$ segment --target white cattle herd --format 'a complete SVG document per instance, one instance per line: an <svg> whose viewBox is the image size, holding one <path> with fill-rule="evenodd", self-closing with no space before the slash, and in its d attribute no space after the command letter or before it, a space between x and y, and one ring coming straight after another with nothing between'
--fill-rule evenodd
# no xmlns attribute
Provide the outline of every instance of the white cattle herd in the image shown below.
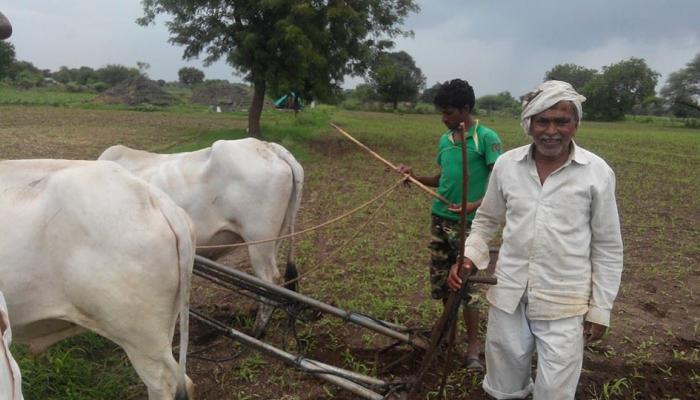
<svg viewBox="0 0 700 400"><path fill-rule="evenodd" d="M7 303L7 310L3 307L1 328L4 339L0 354L0 398L21 399L19 372L8 350L10 337L36 351L88 329L112 340L124 349L136 371L147 387L149 399L192 399L192 384L185 374L190 283L196 245L211 245L273 238L292 231L301 196L304 171L291 154L279 145L250 139L236 141L218 141L210 148L190 153L161 155L115 146L109 149L96 161L40 160L0 160L0 260L0 290ZM278 241L248 246L251 262L257 275L269 281L277 281L276 253ZM171 344L178 315L180 319L179 365L173 357ZM263 328L269 312L259 314L256 331ZM220 257L222 249L203 249L202 254Z"/></svg>

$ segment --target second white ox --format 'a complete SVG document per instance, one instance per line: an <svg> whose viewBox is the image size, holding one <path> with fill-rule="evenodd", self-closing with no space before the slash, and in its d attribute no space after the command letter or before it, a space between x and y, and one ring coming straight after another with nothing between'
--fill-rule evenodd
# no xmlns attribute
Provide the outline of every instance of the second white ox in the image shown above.
<svg viewBox="0 0 700 400"><path fill-rule="evenodd" d="M0 289L5 295L14 339L38 352L53 343L88 329L108 338L122 347L147 388L150 400L182 400L191 396L191 383L184 373L188 334L188 307L191 272L194 255L194 239L188 216L165 195L116 164L109 162L53 160L0 161ZM171 343L178 314L180 314L180 365L172 356Z"/></svg>
<svg viewBox="0 0 700 400"><path fill-rule="evenodd" d="M192 219L196 233L197 246L219 245L243 241L249 242L273 238L289 233L293 233L296 215L300 207L304 175L303 168L285 148L277 144L248 138L239 140L219 140L209 148L192 152L173 154L155 154L118 145L108 148L98 159L115 161L145 180L163 190L181 207L186 210ZM258 277L269 282L277 282L279 278L276 257L280 240L248 246L248 251L252 267ZM261 335L272 311L272 306L260 304L254 328L255 335ZM197 254L216 259L228 252L228 248L214 249L198 249ZM285 277L297 276L292 257L293 244L290 249Z"/></svg>

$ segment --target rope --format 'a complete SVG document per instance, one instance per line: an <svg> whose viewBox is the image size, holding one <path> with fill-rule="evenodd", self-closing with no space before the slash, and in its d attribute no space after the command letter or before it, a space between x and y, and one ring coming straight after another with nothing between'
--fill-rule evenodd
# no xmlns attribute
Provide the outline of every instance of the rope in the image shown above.
<svg viewBox="0 0 700 400"><path fill-rule="evenodd" d="M390 187L375 197L355 208L337 217L318 225L295 232L295 233L283 235L278 237L254 241L230 244L196 246L197 249L208 249L231 248L254 245L281 240L289 238L316 230L332 224L341 220L355 213L360 211L370 205L374 202L389 194L405 181L405 177L403 177Z"/></svg>
<svg viewBox="0 0 700 400"><path fill-rule="evenodd" d="M329 254L317 263L315 267L307 269L296 277L280 284L282 286L298 281L302 278L319 269L320 269L324 262L329 260L338 255L341 250L357 237L364 228L373 220L368 219L356 229L354 233L339 246L336 248ZM388 198L385 198L375 210L382 210ZM394 189L405 180L403 179L389 189ZM370 201L378 200L376 198Z"/></svg>

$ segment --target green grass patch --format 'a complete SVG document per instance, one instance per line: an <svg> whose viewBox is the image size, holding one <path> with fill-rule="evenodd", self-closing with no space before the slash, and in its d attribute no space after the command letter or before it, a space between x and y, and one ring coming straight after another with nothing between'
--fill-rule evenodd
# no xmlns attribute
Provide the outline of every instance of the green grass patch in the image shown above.
<svg viewBox="0 0 700 400"><path fill-rule="evenodd" d="M53 88L48 87L29 90L24 90L4 85L0 85L0 105L18 105L41 106L81 106L90 103L95 96L95 93L71 93Z"/></svg>
<svg viewBox="0 0 700 400"><path fill-rule="evenodd" d="M113 343L93 333L87 333L64 341L49 348L47 352L35 357L28 353L24 347L14 345L12 351L22 371L23 394L26 400L102 400L125 399L132 398L133 387L140 382L124 353Z"/></svg>

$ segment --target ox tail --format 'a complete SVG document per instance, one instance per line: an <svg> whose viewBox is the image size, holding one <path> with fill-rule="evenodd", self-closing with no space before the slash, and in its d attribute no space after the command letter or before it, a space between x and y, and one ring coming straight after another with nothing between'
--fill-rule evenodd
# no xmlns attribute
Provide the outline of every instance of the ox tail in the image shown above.
<svg viewBox="0 0 700 400"><path fill-rule="evenodd" d="M192 389L186 374L186 361L189 338L189 312L192 269L194 261L195 247L195 238L192 223L188 215L163 193L164 201L160 201L161 211L175 234L178 259L179 281L179 358L179 373L175 400L185 400L193 398Z"/></svg>
<svg viewBox="0 0 700 400"><path fill-rule="evenodd" d="M296 217L301 205L304 177L304 172L303 168L288 150L276 143L270 143L278 156L288 164L292 172L292 179L293 187L286 211L284 222L280 235L289 234L294 235L295 229ZM285 287L291 290L297 291L298 287L298 271L294 261L295 239L293 235L290 240L284 277Z"/></svg>

